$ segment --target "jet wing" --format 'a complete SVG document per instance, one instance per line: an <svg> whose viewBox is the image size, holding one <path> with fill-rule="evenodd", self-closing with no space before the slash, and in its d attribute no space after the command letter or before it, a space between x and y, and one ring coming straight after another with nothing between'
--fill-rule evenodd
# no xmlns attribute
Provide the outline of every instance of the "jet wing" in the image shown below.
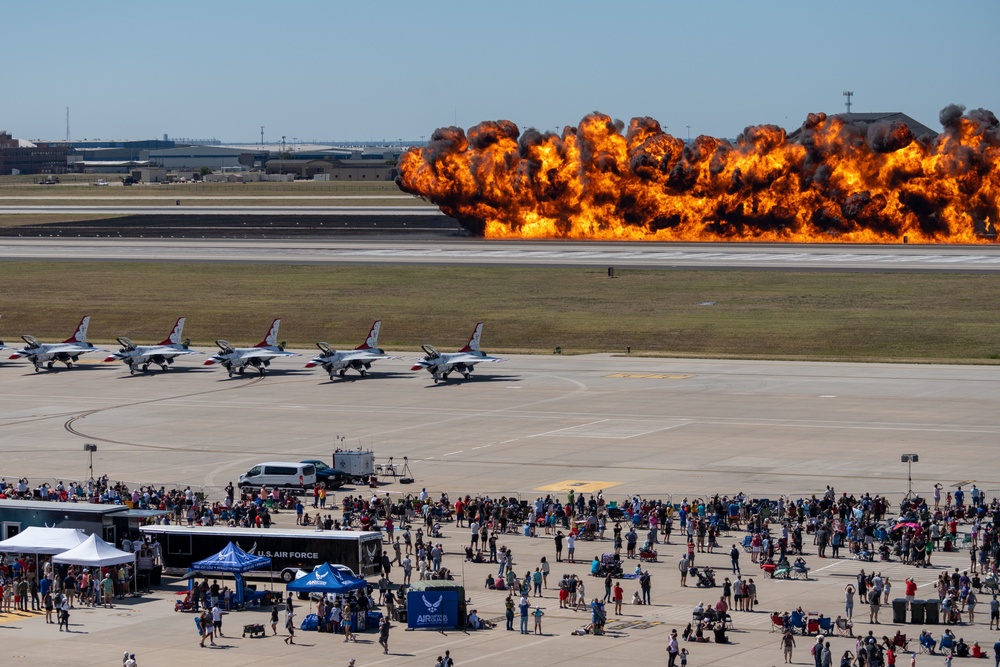
<svg viewBox="0 0 1000 667"><path fill-rule="evenodd" d="M489 356L485 355L483 356L467 353L456 353L447 355L441 361L448 364L461 364L470 365L488 362L492 362L497 363L505 361L504 359Z"/></svg>
<svg viewBox="0 0 1000 667"><path fill-rule="evenodd" d="M267 359L282 357L302 356L302 354L291 352L275 350L271 350L264 348L253 348L239 354L239 360L254 358Z"/></svg>
<svg viewBox="0 0 1000 667"><path fill-rule="evenodd" d="M371 350L353 350L345 352L341 358L342 361L367 361L391 359L400 359L401 357L389 355L381 352L375 352Z"/></svg>
<svg viewBox="0 0 1000 667"><path fill-rule="evenodd" d="M33 354L49 354L54 355L63 354L74 355L98 351L97 347L84 346L73 344L51 344L47 345L43 345L39 348L27 349L23 351Z"/></svg>

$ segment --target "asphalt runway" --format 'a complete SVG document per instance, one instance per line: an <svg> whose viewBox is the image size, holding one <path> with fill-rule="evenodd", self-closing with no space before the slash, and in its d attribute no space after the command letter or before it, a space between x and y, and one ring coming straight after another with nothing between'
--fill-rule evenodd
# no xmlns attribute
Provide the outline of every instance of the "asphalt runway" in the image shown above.
<svg viewBox="0 0 1000 667"><path fill-rule="evenodd" d="M98 238L0 238L0 259L122 261L267 262L313 264L413 264L452 265L614 267L624 269L737 269L904 272L909 271L1000 272L1000 247L993 245L971 246L877 246L741 244L686 244L542 241L490 241L479 239L458 239L442 235L435 238L407 239L391 238L380 239L228 240L156 238L136 239ZM414 209L395 209L409 214Z"/></svg>

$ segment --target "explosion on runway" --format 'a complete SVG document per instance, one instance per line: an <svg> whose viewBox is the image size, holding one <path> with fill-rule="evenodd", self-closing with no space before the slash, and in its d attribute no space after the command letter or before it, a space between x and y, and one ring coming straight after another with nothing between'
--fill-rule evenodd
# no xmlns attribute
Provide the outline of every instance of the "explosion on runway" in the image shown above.
<svg viewBox="0 0 1000 667"><path fill-rule="evenodd" d="M780 126L748 126L735 142L702 135L688 143L663 131L656 119L634 117L627 127L598 112L587 116L575 127L566 126L561 135L529 129L523 133L510 121L486 121L465 131L455 126L436 130L425 147L409 149L400 160L399 188L430 200L474 233L497 239L546 238L596 240L903 243L994 243L1000 215L1000 123L991 111L950 105L941 112L942 134L916 137L903 121L866 123L835 115L810 114L793 141Z"/></svg>

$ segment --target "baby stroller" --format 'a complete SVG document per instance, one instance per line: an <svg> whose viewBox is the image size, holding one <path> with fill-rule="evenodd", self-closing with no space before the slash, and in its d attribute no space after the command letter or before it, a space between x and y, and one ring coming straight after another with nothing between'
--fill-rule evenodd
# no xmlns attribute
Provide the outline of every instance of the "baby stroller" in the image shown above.
<svg viewBox="0 0 1000 667"><path fill-rule="evenodd" d="M697 578L696 587L711 588L716 586L714 571L710 568L705 568L702 570L696 567L691 567L689 573L694 575Z"/></svg>
<svg viewBox="0 0 1000 667"><path fill-rule="evenodd" d="M623 573L620 557L614 553L604 553L601 557L600 575L605 576L609 574L615 577L620 577Z"/></svg>

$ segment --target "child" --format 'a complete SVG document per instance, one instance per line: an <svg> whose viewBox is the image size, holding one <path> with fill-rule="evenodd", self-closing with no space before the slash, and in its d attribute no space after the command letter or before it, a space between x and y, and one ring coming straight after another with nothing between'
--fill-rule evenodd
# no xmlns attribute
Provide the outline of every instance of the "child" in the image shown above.
<svg viewBox="0 0 1000 667"><path fill-rule="evenodd" d="M682 648L680 652L681 667L686 667L687 665L688 650L686 648Z"/></svg>

